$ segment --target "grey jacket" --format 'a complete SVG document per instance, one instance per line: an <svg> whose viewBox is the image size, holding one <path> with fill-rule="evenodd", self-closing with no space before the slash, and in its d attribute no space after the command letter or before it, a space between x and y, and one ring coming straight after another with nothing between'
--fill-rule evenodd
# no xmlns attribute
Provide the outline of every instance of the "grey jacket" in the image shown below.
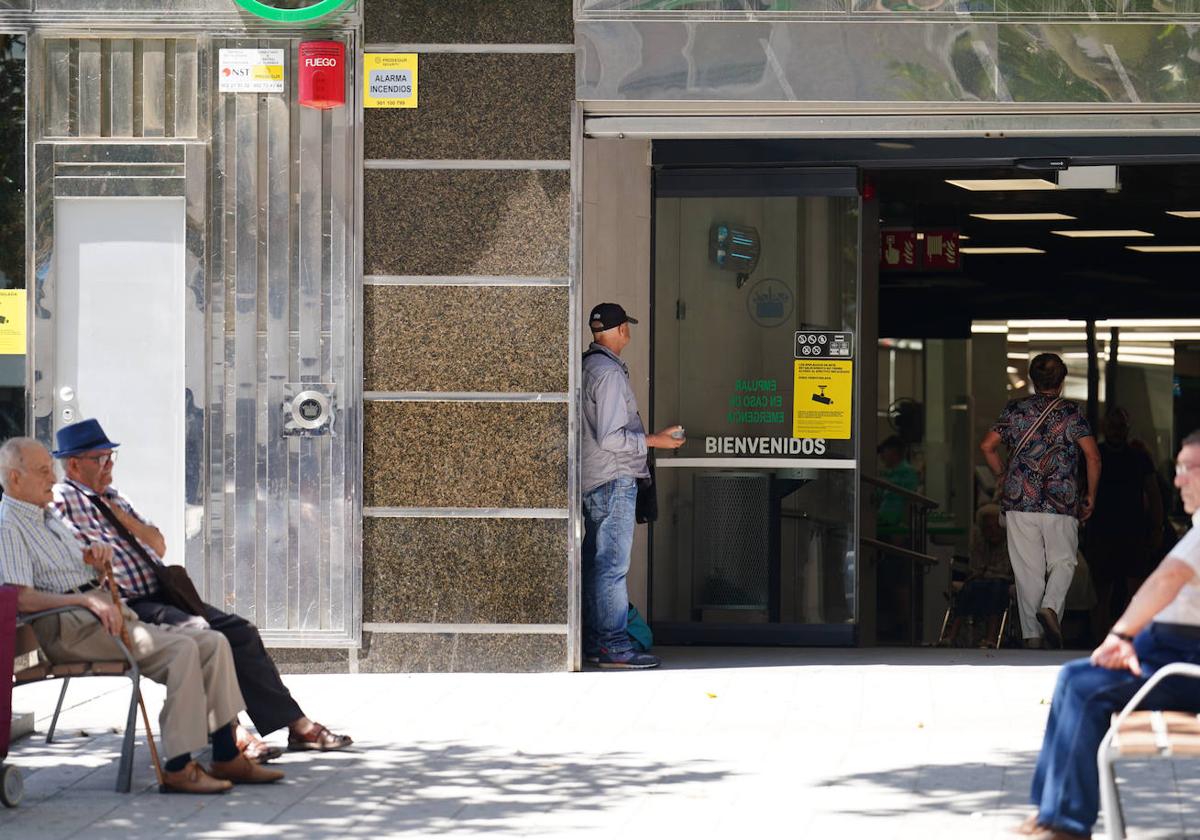
<svg viewBox="0 0 1200 840"><path fill-rule="evenodd" d="M599 350L583 360L582 401L581 486L584 493L617 478L648 476L646 435L629 382L628 368L616 354L593 342L588 350Z"/></svg>

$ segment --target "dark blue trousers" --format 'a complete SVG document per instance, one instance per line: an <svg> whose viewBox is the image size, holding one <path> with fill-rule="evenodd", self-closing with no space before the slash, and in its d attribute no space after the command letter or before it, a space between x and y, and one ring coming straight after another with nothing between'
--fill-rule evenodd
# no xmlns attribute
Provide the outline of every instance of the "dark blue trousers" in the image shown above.
<svg viewBox="0 0 1200 840"><path fill-rule="evenodd" d="M1200 663L1200 637L1180 634L1153 623L1133 640L1144 676L1093 666L1088 659L1073 660L1060 670L1033 782L1031 800L1038 809L1039 824L1064 831L1087 835L1099 816L1098 748L1110 724L1111 715L1121 709L1157 669L1174 662ZM1200 680L1172 676L1158 685L1143 703L1141 708L1200 711Z"/></svg>

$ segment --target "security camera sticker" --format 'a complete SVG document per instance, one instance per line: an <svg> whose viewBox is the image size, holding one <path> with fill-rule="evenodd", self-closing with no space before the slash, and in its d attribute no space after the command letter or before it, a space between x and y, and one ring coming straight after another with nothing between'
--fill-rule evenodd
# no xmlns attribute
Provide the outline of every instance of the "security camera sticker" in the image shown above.
<svg viewBox="0 0 1200 840"><path fill-rule="evenodd" d="M793 438L820 438L836 440L849 440L852 432L853 361L817 357L810 350L809 354L800 353L801 357L794 360Z"/></svg>

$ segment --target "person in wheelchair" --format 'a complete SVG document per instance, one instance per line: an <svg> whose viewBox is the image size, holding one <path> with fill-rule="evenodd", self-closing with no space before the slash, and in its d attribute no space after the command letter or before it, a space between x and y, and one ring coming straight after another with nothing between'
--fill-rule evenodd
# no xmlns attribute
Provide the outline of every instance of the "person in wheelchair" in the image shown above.
<svg viewBox="0 0 1200 840"><path fill-rule="evenodd" d="M981 647L989 647L999 635L999 623L1010 601L1010 589L1014 581L1005 532L1000 523L1000 505L993 503L983 504L976 512L975 525L972 532L968 575L956 594L953 621L944 639L951 643L957 638L964 618L971 618L975 627L986 625L986 633L977 641Z"/></svg>

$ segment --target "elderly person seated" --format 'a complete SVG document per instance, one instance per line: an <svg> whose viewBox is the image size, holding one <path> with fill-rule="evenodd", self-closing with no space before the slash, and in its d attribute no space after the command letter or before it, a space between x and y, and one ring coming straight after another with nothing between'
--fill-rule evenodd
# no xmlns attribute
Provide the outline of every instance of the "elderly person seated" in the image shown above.
<svg viewBox="0 0 1200 840"><path fill-rule="evenodd" d="M1177 460L1175 486L1180 490L1185 510L1193 516L1193 527L1155 569L1090 658L1068 662L1060 671L1033 781L1031 798L1036 810L1016 830L1043 840L1068 840L1089 837L1099 811L1097 750L1108 728L1111 715L1122 708L1157 669L1174 662L1200 663L1200 523L1200 432L1194 432L1183 441ZM1148 696L1142 708L1200 712L1200 681L1175 677L1163 681Z"/></svg>
<svg viewBox="0 0 1200 840"><path fill-rule="evenodd" d="M975 626L980 622L986 622L986 633L979 641L980 647L988 647L990 640L997 639L1000 619L1010 602L1010 590L1014 579L1004 530L1000 523L1001 508L998 504L990 503L981 506L976 512L975 526L972 532L968 575L957 596L955 616L945 639L953 640L958 636L963 618L970 618Z"/></svg>
<svg viewBox="0 0 1200 840"><path fill-rule="evenodd" d="M119 659L123 657L113 638L127 628L131 651L143 675L166 686L166 699L159 718L164 754L170 757L163 769L163 792L219 793L238 783L275 782L285 775L251 762L237 749L232 724L245 705L237 683L234 660L228 642L219 632L189 628L165 629L142 623L127 606L115 604L101 587L93 565L104 567L113 557L109 546L91 545L86 552L49 509L55 477L52 458L44 446L31 438L17 437L0 445L0 484L5 492L0 504L0 583L18 587L18 609L25 614L67 606L81 609L36 619L31 626L45 654L55 663ZM208 771L192 760L192 753L205 748L211 737L213 761Z"/></svg>

